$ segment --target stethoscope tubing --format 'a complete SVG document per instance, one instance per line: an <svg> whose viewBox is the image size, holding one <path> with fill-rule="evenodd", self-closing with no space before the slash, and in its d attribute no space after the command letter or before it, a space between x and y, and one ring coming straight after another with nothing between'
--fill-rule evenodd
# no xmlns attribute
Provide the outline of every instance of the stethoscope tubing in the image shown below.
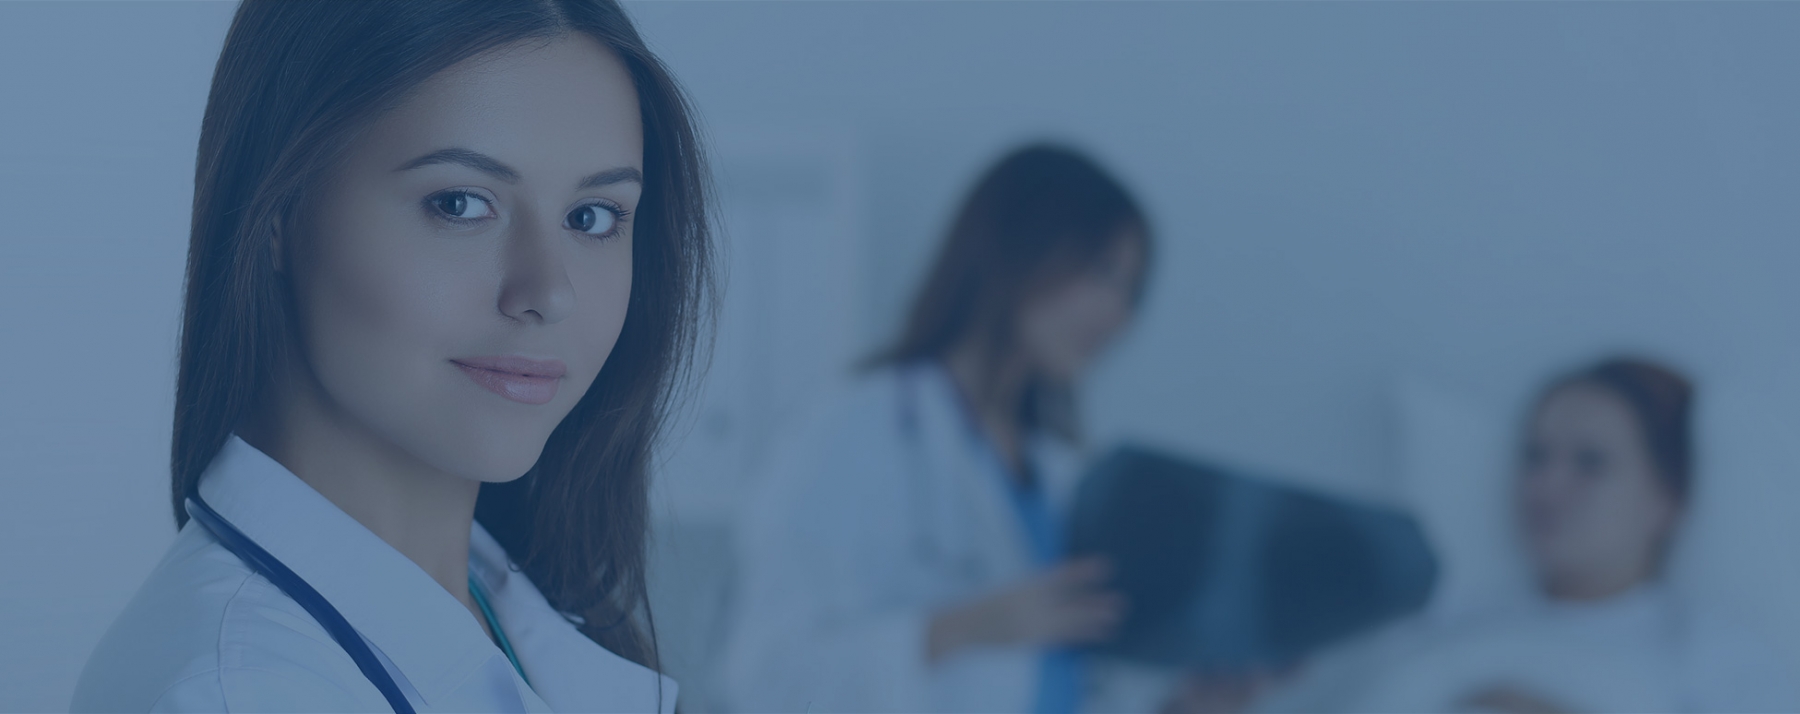
<svg viewBox="0 0 1800 714"><path fill-rule="evenodd" d="M307 611L348 654L365 677L377 688L397 714L415 714L415 710L396 682L361 636L325 597L278 559L258 545L215 511L196 493L186 499L186 509L190 516L209 531L219 543L276 586Z"/></svg>

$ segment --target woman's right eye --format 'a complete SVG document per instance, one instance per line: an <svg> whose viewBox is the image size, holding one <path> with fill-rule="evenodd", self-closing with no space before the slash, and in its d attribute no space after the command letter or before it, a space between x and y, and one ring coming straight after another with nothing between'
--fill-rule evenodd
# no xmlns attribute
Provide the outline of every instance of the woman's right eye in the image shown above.
<svg viewBox="0 0 1800 714"><path fill-rule="evenodd" d="M434 195L427 200L431 207L444 217L456 221L473 221L493 215L492 207L486 199L466 191L451 191Z"/></svg>

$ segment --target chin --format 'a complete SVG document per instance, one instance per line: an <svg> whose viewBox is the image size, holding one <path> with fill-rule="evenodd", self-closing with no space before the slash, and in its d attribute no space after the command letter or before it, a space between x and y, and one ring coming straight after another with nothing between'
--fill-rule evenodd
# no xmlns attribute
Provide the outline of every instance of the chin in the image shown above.
<svg viewBox="0 0 1800 714"><path fill-rule="evenodd" d="M433 439L429 445L430 455L418 454L441 470L476 482L503 483L519 479L534 466L541 454L550 434L548 429L524 428L519 425L484 425L461 430L449 438Z"/></svg>

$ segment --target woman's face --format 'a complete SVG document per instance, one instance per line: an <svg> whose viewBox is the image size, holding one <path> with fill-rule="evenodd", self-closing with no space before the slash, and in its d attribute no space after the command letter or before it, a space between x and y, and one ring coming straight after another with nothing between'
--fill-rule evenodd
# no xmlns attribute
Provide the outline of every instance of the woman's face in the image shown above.
<svg viewBox="0 0 1800 714"><path fill-rule="evenodd" d="M1040 373L1062 381L1072 381L1085 371L1126 324L1132 315L1135 292L1145 266L1144 237L1135 228L1116 238L1093 264L1033 295L1021 307L1018 325L1019 343L1032 366Z"/></svg>
<svg viewBox="0 0 1800 714"><path fill-rule="evenodd" d="M1519 517L1530 555L1544 584L1572 596L1604 596L1652 577L1666 541L1674 529L1680 507L1660 481L1641 430L1629 407L1615 394L1594 385L1576 384L1557 390L1545 399L1530 426L1518 489Z"/></svg>
<svg viewBox="0 0 1800 714"><path fill-rule="evenodd" d="M514 46L461 63L433 77L353 140L343 162L295 216L301 235L285 248L301 321L304 360L318 403L334 422L371 434L441 471L482 482L518 478L534 464L552 431L584 395L609 355L626 316L632 280L632 215L642 191L642 131L634 83L612 52L579 34L550 42Z"/></svg>

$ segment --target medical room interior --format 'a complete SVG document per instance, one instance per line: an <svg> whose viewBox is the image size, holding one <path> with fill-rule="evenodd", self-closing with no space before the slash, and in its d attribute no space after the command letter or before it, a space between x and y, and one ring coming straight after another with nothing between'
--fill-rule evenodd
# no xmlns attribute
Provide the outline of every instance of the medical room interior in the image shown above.
<svg viewBox="0 0 1800 714"><path fill-rule="evenodd" d="M959 206L990 166L1022 146L1050 146L1092 158L1138 202L1151 240L1141 294L1130 320L1075 387L1083 474L1099 480L1122 446L1208 478L1362 514L1401 530L1362 565L1293 575L1330 593L1339 574L1362 583L1405 550L1403 591L1293 648L1213 646L1200 614L1137 624L1127 602L1125 637L1090 644L1088 711L1701 711L1740 707L1800 711L1800 609L1800 233L1800 2L679 2L627 0L624 8L691 97L706 140L716 193L721 283L705 359L659 449L653 484L649 597L662 669L680 683L682 712L786 709L741 691L744 649L731 641L765 616L744 594L758 563L743 534L781 452L901 329ZM175 537L166 496L183 276L201 110L235 2L0 2L0 353L0 567L0 711L65 711L88 653ZM1564 610L1603 606L1542 603L1515 511L1524 435L1540 427L1558 378L1618 357L1691 383L1691 485L1649 587L1680 623L1720 623L1705 636L1644 634L1668 622L1623 625ZM1206 562L1211 607L1276 613L1248 584L1268 564ZM1362 684L1333 696L1287 686L1335 667ZM1199 531L1236 518L1227 498L1216 511L1177 511L1169 523ZM1305 536L1310 521L1268 524ZM1708 698L1753 689L1763 698Z"/></svg>

